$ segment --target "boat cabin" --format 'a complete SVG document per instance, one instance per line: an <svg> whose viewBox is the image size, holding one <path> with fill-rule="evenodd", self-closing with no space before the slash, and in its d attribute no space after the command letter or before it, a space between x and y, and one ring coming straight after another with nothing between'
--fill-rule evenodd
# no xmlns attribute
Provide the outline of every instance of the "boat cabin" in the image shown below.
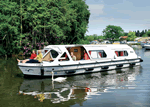
<svg viewBox="0 0 150 107"><path fill-rule="evenodd" d="M71 51L76 58L76 61L84 61L85 59L85 54L86 52L87 58L86 60L97 60L110 59L114 59L137 58L137 56L133 49L130 46L126 45L114 45L110 44L112 45L49 45L45 47L42 51L43 51L43 61L53 62L66 61L74 61L71 56Z"/></svg>

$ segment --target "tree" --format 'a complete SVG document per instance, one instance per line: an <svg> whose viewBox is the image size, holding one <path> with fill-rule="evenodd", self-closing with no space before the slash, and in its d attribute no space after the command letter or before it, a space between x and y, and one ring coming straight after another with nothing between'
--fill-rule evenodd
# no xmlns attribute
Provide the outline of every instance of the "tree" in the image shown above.
<svg viewBox="0 0 150 107"><path fill-rule="evenodd" d="M148 30L146 34L149 38L150 36L150 30L149 31Z"/></svg>
<svg viewBox="0 0 150 107"><path fill-rule="evenodd" d="M19 15L19 5L16 4L18 3L7 1L0 1L0 38L2 41L3 48L4 50L7 54L7 55L11 55L12 52L13 54L13 52L18 50L19 46L17 46L17 43L16 41L19 39L19 35L20 31L19 33L20 28L19 27L20 23L20 19L18 15ZM17 47L17 50L16 48Z"/></svg>
<svg viewBox="0 0 150 107"><path fill-rule="evenodd" d="M136 36L137 36L136 33L136 31L134 31Z"/></svg>
<svg viewBox="0 0 150 107"><path fill-rule="evenodd" d="M141 33L140 32L140 37L142 37L145 33L143 29Z"/></svg>
<svg viewBox="0 0 150 107"><path fill-rule="evenodd" d="M124 36L127 36L129 34L126 32L125 31Z"/></svg>
<svg viewBox="0 0 150 107"><path fill-rule="evenodd" d="M106 39L105 36L100 35L99 37L98 35L98 39Z"/></svg>
<svg viewBox="0 0 150 107"><path fill-rule="evenodd" d="M140 31L138 30L137 29L136 36L138 37L142 37L140 35Z"/></svg>
<svg viewBox="0 0 150 107"><path fill-rule="evenodd" d="M92 36L90 36L86 39L91 42L92 41L94 40L94 37Z"/></svg>
<svg viewBox="0 0 150 107"><path fill-rule="evenodd" d="M86 4L84 0L4 0L6 1L1 0L0 3L0 40L2 40L4 49L8 53L12 54L13 50L19 51L25 48L25 50L28 44L29 49L34 48L35 48L39 49L43 47L37 46L42 43L55 44L69 44L76 43L81 40L79 39L84 39L84 35L86 32L90 13Z"/></svg>
<svg viewBox="0 0 150 107"><path fill-rule="evenodd" d="M126 36L128 36L127 40L134 41L134 40L136 37L135 32L129 31L128 35Z"/></svg>
<svg viewBox="0 0 150 107"><path fill-rule="evenodd" d="M91 35L95 38L93 39L96 40L98 39L98 35L96 34Z"/></svg>
<svg viewBox="0 0 150 107"><path fill-rule="evenodd" d="M149 35L146 34L142 35L142 37L149 37L147 36Z"/></svg>
<svg viewBox="0 0 150 107"><path fill-rule="evenodd" d="M119 38L120 36L124 36L124 30L119 26L110 25L106 26L106 27L103 31L103 36L104 34L105 38L108 38L113 40Z"/></svg>
<svg viewBox="0 0 150 107"><path fill-rule="evenodd" d="M145 33L147 33L147 29L145 29Z"/></svg>

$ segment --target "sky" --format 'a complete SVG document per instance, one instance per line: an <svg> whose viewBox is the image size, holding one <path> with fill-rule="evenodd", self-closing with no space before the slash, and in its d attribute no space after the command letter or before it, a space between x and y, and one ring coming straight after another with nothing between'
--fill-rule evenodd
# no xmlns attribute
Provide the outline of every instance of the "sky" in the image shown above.
<svg viewBox="0 0 150 107"><path fill-rule="evenodd" d="M112 25L119 26L125 31L123 32L135 31L139 30L141 33L141 31L146 29L150 29L150 0L86 0L86 4L90 7L89 8L91 14L89 19L88 30L86 33L87 35L91 35L95 34L100 35L104 34L101 32L107 27L105 26Z"/></svg>

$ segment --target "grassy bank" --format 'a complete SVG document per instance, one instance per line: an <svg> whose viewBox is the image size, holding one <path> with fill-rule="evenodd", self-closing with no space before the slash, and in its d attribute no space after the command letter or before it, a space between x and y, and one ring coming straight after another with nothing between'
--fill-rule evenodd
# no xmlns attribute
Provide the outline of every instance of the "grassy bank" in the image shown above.
<svg viewBox="0 0 150 107"><path fill-rule="evenodd" d="M141 43L130 43L132 44L128 44L131 45L141 45Z"/></svg>

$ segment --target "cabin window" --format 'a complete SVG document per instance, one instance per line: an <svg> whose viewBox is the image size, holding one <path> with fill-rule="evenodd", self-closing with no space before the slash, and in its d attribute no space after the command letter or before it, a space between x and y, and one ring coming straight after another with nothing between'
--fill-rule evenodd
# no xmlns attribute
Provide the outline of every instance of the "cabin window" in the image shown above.
<svg viewBox="0 0 150 107"><path fill-rule="evenodd" d="M66 52L64 52L64 54L60 57L59 61L69 61L69 58Z"/></svg>
<svg viewBox="0 0 150 107"><path fill-rule="evenodd" d="M102 58L106 58L107 56L105 52L106 51L100 50L90 50L89 53L93 59Z"/></svg>
<svg viewBox="0 0 150 107"><path fill-rule="evenodd" d="M58 56L58 52L54 50L51 50L50 52L52 57L55 58Z"/></svg>
<svg viewBox="0 0 150 107"><path fill-rule="evenodd" d="M78 52L78 49L74 49L74 52Z"/></svg>
<svg viewBox="0 0 150 107"><path fill-rule="evenodd" d="M98 53L101 58L106 58L107 56L104 50L99 50Z"/></svg>
<svg viewBox="0 0 150 107"><path fill-rule="evenodd" d="M48 50L44 50L45 54Z"/></svg>
<svg viewBox="0 0 150 107"><path fill-rule="evenodd" d="M128 56L128 52L126 51L124 51L124 56Z"/></svg>
<svg viewBox="0 0 150 107"><path fill-rule="evenodd" d="M118 57L123 56L128 56L128 52L126 51L115 51L115 53Z"/></svg>
<svg viewBox="0 0 150 107"><path fill-rule="evenodd" d="M133 53L133 51L130 51L130 53Z"/></svg>
<svg viewBox="0 0 150 107"><path fill-rule="evenodd" d="M51 61L52 63L53 60L49 51L43 58L43 61Z"/></svg>
<svg viewBox="0 0 150 107"><path fill-rule="evenodd" d="M91 55L91 51L89 51L90 56Z"/></svg>

